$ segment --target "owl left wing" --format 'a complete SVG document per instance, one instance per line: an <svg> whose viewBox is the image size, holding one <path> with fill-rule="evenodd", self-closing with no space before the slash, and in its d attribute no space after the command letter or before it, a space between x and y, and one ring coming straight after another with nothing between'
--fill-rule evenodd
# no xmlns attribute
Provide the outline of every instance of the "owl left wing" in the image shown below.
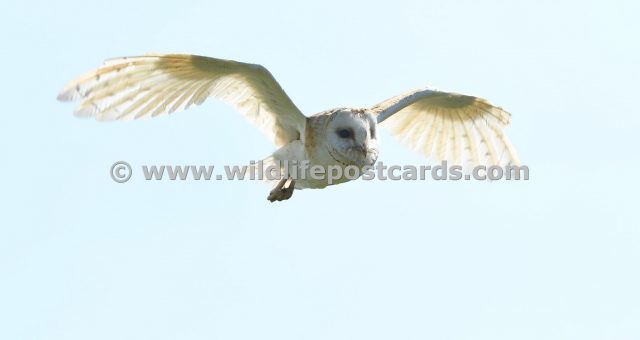
<svg viewBox="0 0 640 340"><path fill-rule="evenodd" d="M502 130L510 124L511 114L501 108L493 105L483 98L424 88L407 92L378 104L371 109L376 116L378 123L389 128L393 134L409 146L436 160L447 160L450 164L472 167L476 165L519 165L519 159L513 146Z"/></svg>
<svg viewBox="0 0 640 340"><path fill-rule="evenodd" d="M122 120L130 120L156 116L184 110L193 105L198 105L211 97L221 100L231 105L261 129L278 147L300 138L307 119L294 104L268 70L260 65L194 55L178 54L149 54L144 56L113 59L108 61L101 67L74 80L67 85L58 96L58 100L65 101L80 100L81 102L75 112L76 116L93 117L101 121Z"/></svg>

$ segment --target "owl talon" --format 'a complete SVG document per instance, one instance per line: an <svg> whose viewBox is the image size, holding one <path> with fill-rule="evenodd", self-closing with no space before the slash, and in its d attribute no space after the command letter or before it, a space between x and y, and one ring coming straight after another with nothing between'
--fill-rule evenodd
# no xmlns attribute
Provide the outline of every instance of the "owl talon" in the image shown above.
<svg viewBox="0 0 640 340"><path fill-rule="evenodd" d="M283 179L276 185L267 198L270 202L287 200L292 197L295 186L295 181L290 178L286 179Z"/></svg>

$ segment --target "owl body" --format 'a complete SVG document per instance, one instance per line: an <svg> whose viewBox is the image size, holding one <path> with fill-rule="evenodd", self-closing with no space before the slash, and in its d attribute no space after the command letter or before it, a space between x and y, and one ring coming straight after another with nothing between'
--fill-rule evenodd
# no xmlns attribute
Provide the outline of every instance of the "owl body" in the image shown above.
<svg viewBox="0 0 640 340"><path fill-rule="evenodd" d="M357 178L362 174L366 166L372 166L376 161L378 154L375 117L365 109L337 108L318 113L307 118L300 140L293 141L274 152L271 158L283 166L288 166L287 173L296 173L295 189L311 188L323 188L329 185L340 184ZM351 174L347 175L348 167L354 167L358 169L349 169ZM303 162L307 162L307 166L302 167ZM336 179L336 173L341 175Z"/></svg>

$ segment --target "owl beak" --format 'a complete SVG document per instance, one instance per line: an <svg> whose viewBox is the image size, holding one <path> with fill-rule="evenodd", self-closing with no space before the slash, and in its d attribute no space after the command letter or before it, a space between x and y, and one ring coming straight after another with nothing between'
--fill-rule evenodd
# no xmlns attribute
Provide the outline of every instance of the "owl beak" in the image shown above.
<svg viewBox="0 0 640 340"><path fill-rule="evenodd" d="M369 161L370 160L373 164L377 158L377 153L375 149L368 149L365 144L361 144L356 147L356 148L362 155L365 160ZM368 164L366 165L370 165L372 164Z"/></svg>
<svg viewBox="0 0 640 340"><path fill-rule="evenodd" d="M376 161L378 156L378 152L377 149L373 148L369 149L365 148L363 148L364 152L363 153L365 158L369 164L366 165L373 165Z"/></svg>
<svg viewBox="0 0 640 340"><path fill-rule="evenodd" d="M365 156L367 155L368 151L368 150L365 144L361 144L356 147L358 151L362 152Z"/></svg>

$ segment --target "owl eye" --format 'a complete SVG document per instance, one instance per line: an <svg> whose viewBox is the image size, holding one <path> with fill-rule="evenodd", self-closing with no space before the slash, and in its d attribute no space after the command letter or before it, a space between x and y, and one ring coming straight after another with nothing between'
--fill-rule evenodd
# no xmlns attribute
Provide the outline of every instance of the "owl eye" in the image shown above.
<svg viewBox="0 0 640 340"><path fill-rule="evenodd" d="M347 129L341 129L336 133L342 138L350 138L351 136L351 131Z"/></svg>

